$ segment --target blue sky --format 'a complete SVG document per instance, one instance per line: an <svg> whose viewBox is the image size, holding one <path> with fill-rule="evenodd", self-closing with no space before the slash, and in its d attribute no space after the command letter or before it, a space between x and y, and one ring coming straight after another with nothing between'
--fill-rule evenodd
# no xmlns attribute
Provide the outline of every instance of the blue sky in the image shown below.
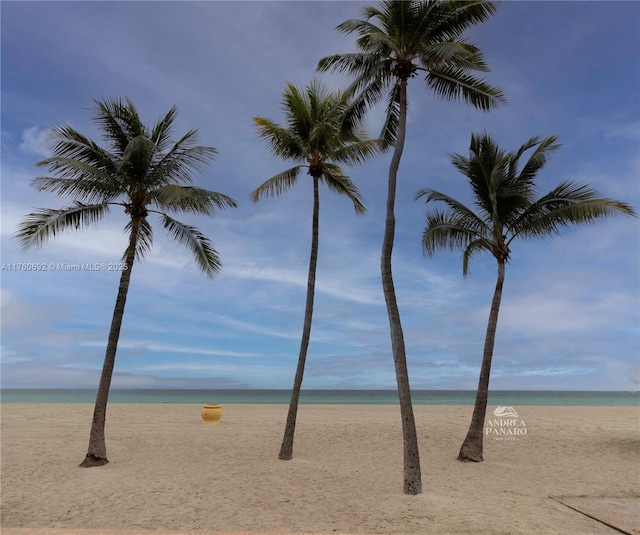
<svg viewBox="0 0 640 535"><path fill-rule="evenodd" d="M153 251L134 268L113 379L113 387L290 388L295 370L303 319L311 228L311 182L303 179L284 195L253 205L249 192L289 164L275 158L257 136L251 117L262 116L281 122L280 98L286 82L308 85L320 57L354 50L354 39L333 30L346 19L359 17L365 3L345 2L1 2L2 103L2 264L117 262L126 246L124 214L115 211L97 227L62 235L41 248L22 252L14 236L19 221L35 207L60 207L68 202L30 188L30 178L43 173L33 165L46 156L41 141L47 129L65 123L100 141L91 119L92 98L127 96L134 101L144 121L152 124L174 104L179 105L178 133L197 127L200 143L218 148L215 164L195 178L197 185L233 196L240 206L209 217L183 216L210 237L222 258L223 270L212 282L199 273L188 252L156 229ZM410 82L407 142L399 175L394 273L413 389L475 389L489 308L496 275L495 259L477 256L465 281L459 252L440 252L432 259L423 258L420 241L427 207L412 199L419 188L431 187L468 202L468 184L449 162L450 152L466 153L471 132L489 131L505 149L514 149L532 136L558 134L563 145L538 177L541 195L566 178L587 182L604 194L640 207L640 4L635 2L503 2L494 18L468 34L483 50L491 70L487 78L504 91L509 104L489 114L432 97L418 77ZM546 241L513 244L500 314L491 385L495 389L564 389L637 390L640 382L639 220L622 217L568 230ZM347 172L366 198L367 216L357 216L348 200L321 190L320 245L315 311L304 388L395 388L395 379L379 267L389 153ZM119 272L31 272L2 270L2 387L97 387L118 282ZM348 80L337 75L319 75L329 88L345 88ZM370 134L377 134L382 112L373 109L367 124Z"/></svg>

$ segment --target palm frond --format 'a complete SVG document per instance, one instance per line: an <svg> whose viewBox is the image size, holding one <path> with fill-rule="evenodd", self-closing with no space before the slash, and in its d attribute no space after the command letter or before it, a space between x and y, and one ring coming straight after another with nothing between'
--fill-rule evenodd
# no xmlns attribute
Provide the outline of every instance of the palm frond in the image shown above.
<svg viewBox="0 0 640 535"><path fill-rule="evenodd" d="M472 258L476 253L483 252L492 252L492 245L490 241L485 238L479 238L479 239L469 242L464 250L463 255L463 277L467 277L470 273L470 262Z"/></svg>
<svg viewBox="0 0 640 535"><path fill-rule="evenodd" d="M212 162L217 151L214 147L202 146L193 146L186 148L178 147L174 147L170 152L163 156L159 162L153 163L144 180L146 187L150 188L154 188L173 183L189 185L193 182L193 173L203 171Z"/></svg>
<svg viewBox="0 0 640 535"><path fill-rule="evenodd" d="M389 148L395 145L397 138L398 128L400 116L400 84L396 83L390 92L387 101L387 105L385 119L379 136L383 143L385 149Z"/></svg>
<svg viewBox="0 0 640 535"><path fill-rule="evenodd" d="M447 66L457 68L482 72L486 72L489 70L478 47L460 38L459 40L443 41L432 43L425 43L419 51L419 55L420 65L419 69L429 71L433 70L437 71Z"/></svg>
<svg viewBox="0 0 640 535"><path fill-rule="evenodd" d="M387 61L386 57L374 54L355 52L356 53L338 54L320 59L316 70L321 72L330 71L335 71L358 77L362 77L365 81L373 78L372 72L382 63Z"/></svg>
<svg viewBox="0 0 640 535"><path fill-rule="evenodd" d="M362 9L362 14L365 20L369 20L373 18L376 18L380 20L384 20L385 14L385 10L387 6L387 2L383 2L376 6L364 6Z"/></svg>
<svg viewBox="0 0 640 535"><path fill-rule="evenodd" d="M503 177L505 170L509 164L510 155L500 148L498 144L486 133L480 135L472 132L468 157L460 154L451 154L451 163L468 179L473 191L475 204L480 208L485 219L494 220L496 215L499 210L497 202L499 193L504 191L499 189L505 184Z"/></svg>
<svg viewBox="0 0 640 535"><path fill-rule="evenodd" d="M478 240L484 241L485 237L472 230L465 226L457 216L451 212L445 212L438 209L428 213L426 217L426 224L422 239L423 251L425 255L432 256L438 249L463 250L472 242Z"/></svg>
<svg viewBox="0 0 640 535"><path fill-rule="evenodd" d="M161 210L169 210L175 212L190 212L209 215L213 213L215 209L236 208L237 204L232 198L218 192L191 186L183 186L176 184L171 184L160 187L148 193L148 201L153 203L158 206Z"/></svg>
<svg viewBox="0 0 640 535"><path fill-rule="evenodd" d="M366 16L366 20L356 19L350 19L338 25L335 29L341 33L347 35L356 32L364 35L369 34L384 33L384 31L370 21L373 16Z"/></svg>
<svg viewBox="0 0 640 535"><path fill-rule="evenodd" d="M140 120L138 112L132 102L128 98L124 102L120 99L114 98L110 99L106 98L102 100L93 99L98 109L93 118L104 133L103 137L107 143L111 146L111 151L121 157L125 150L130 140L135 137L147 134L145 127Z"/></svg>
<svg viewBox="0 0 640 535"><path fill-rule="evenodd" d="M455 38L471 27L486 21L497 12L498 3L493 1L485 0L466 0L462 1L442 2L440 8L443 13L439 25L433 28L433 33L449 39Z"/></svg>
<svg viewBox="0 0 640 535"><path fill-rule="evenodd" d="M289 131L298 137L304 139L309 137L314 120L312 116L312 104L307 91L301 91L291 83L287 83L287 87L283 94L282 103L282 108L286 118L287 128Z"/></svg>
<svg viewBox="0 0 640 535"><path fill-rule="evenodd" d="M321 179L331 190L341 195L346 195L352 201L355 210L357 214L366 214L366 208L363 203L363 199L358 189L348 177L343 174L341 169L337 165L325 164L325 171Z"/></svg>
<svg viewBox="0 0 640 535"><path fill-rule="evenodd" d="M59 173L61 177L35 177L32 181L32 186L38 191L51 192L61 196L66 196L74 200L91 204L104 202L112 200L122 193L120 184L115 181L112 175L76 160L70 160L64 163L56 162L64 167L64 171Z"/></svg>
<svg viewBox="0 0 640 535"><path fill-rule="evenodd" d="M383 143L379 139L372 140L356 141L340 147L332 153L332 159L337 162L355 165L363 163L368 158L379 154L383 151L384 147Z"/></svg>
<svg viewBox="0 0 640 535"><path fill-rule="evenodd" d="M343 34L359 33L359 36L356 42L359 48L367 52L382 56L390 56L394 51L395 42L390 37L384 29L371 22L372 17L368 17L367 20L352 19L344 22L335 28Z"/></svg>
<svg viewBox="0 0 640 535"><path fill-rule="evenodd" d="M84 228L101 220L109 211L109 203L85 204L76 201L72 206L60 209L40 209L27 215L19 225L16 235L23 249L34 247L39 247L50 238L54 238L63 231L70 228L77 230Z"/></svg>
<svg viewBox="0 0 640 535"><path fill-rule="evenodd" d="M453 100L461 98L466 102L471 105L482 110L487 111L506 101L501 90L490 85L483 79L479 79L467 73L467 69L462 69L455 67L446 67L441 70L430 70L426 78L427 85L438 95L447 100Z"/></svg>
<svg viewBox="0 0 640 535"><path fill-rule="evenodd" d="M347 99L343 92L328 92L317 80L313 80L307 88L307 97L303 105L308 107L307 111L295 110L301 116L308 117L309 123L305 125L305 131L299 131L299 136L305 146L308 158L313 151L321 154L323 159L332 159L337 149L346 144L359 141L357 133L360 124L354 124L350 130L347 126L346 114L350 112Z"/></svg>
<svg viewBox="0 0 640 535"><path fill-rule="evenodd" d="M446 14L448 10L447 2L431 1L422 1L408 2L402 6L402 13L398 9L394 20L390 20L386 25L390 30L395 29L400 40L404 40L404 48L415 52L425 42L448 40L449 34L443 33L441 29L447 29L446 20Z"/></svg>
<svg viewBox="0 0 640 535"><path fill-rule="evenodd" d="M515 158L516 163L525 151L537 145L537 147L533 152L518 174L519 180L533 183L537 173L546 163L550 153L560 148L562 146L557 142L558 136L550 136L540 141L538 137L532 138L520 148Z"/></svg>
<svg viewBox="0 0 640 535"><path fill-rule="evenodd" d="M286 128L280 126L267 119L256 116L253 120L259 131L259 137L266 140L272 152L283 159L298 160L305 157L305 151L298 136L293 132Z"/></svg>
<svg viewBox="0 0 640 535"><path fill-rule="evenodd" d="M298 165L280 173L272 177L263 183L250 194L250 198L252 202L258 202L265 197L278 196L291 187L295 182L299 175L302 165Z"/></svg>
<svg viewBox="0 0 640 535"><path fill-rule="evenodd" d="M636 213L632 207L626 203L606 198L599 197L597 191L587 185L571 182L563 182L559 186L530 205L511 226L509 242L517 237L528 238L537 238L559 233L560 229L571 225L591 222L596 219L624 214L636 217Z"/></svg>
<svg viewBox="0 0 640 535"><path fill-rule="evenodd" d="M178 111L177 106L173 105L170 109L154 126L151 131L149 136L160 152L164 152L169 149L171 137L173 133L173 124Z"/></svg>
<svg viewBox="0 0 640 535"><path fill-rule="evenodd" d="M69 125L63 125L49 130L46 136L46 145L53 156L35 164L40 167L51 165L52 161L68 159L73 159L109 172L113 172L115 168L115 159L112 154L96 144L94 141L81 134Z"/></svg>
<svg viewBox="0 0 640 535"><path fill-rule="evenodd" d="M491 231L486 222L469 208L462 203L445 194L429 188L425 188L418 191L415 196L415 200L426 197L425 202L428 203L433 201L445 203L449 208L448 214L451 216L451 221L455 220L458 226L464 226L471 233L485 236L489 235Z"/></svg>
<svg viewBox="0 0 640 535"><path fill-rule="evenodd" d="M449 207L448 211L437 210L427 213L426 224L422 239L423 253L430 258L438 249L463 250L463 276L466 277L470 273L469 264L472 256L481 251L492 252L492 229L473 212L457 201L448 196L429 189L419 191L416 199L427 195L427 202L432 200L445 202Z"/></svg>
<svg viewBox="0 0 640 535"><path fill-rule="evenodd" d="M139 261L143 259L146 253L147 253L151 250L153 242L153 231L151 226L146 217L139 218L139 224L138 233L136 241L135 259ZM133 221L130 219L125 226L125 231L129 236L133 227ZM127 250L124 251L122 258L122 262L126 261Z"/></svg>
<svg viewBox="0 0 640 535"><path fill-rule="evenodd" d="M195 144L197 140L198 134L198 129L191 129L184 134L181 138L174 142L172 147L167 151L164 157L170 158L174 153L181 153L187 150L196 146ZM214 151L213 147L211 147Z"/></svg>
<svg viewBox="0 0 640 535"><path fill-rule="evenodd" d="M208 238L195 227L184 224L172 218L166 214L162 214L163 225L173 239L190 249L194 256L199 267L207 277L212 277L221 270L221 263L218 254L212 246Z"/></svg>
<svg viewBox="0 0 640 535"><path fill-rule="evenodd" d="M395 144L395 132L397 128L398 102L399 90L392 69L392 62L387 62L376 65L364 75L355 79L345 92L351 99L345 117L346 123L350 128L354 128L363 122L367 111L388 94L389 103L387 109L387 117L380 136L389 145Z"/></svg>

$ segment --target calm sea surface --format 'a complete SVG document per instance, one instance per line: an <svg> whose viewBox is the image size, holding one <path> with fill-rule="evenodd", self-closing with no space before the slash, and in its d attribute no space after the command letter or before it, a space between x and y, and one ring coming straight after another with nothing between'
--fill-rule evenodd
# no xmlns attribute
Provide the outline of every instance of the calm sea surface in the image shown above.
<svg viewBox="0 0 640 535"><path fill-rule="evenodd" d="M268 404L289 404L290 390L213 390L175 389L111 389L109 403L237 403ZM494 405L611 406L640 406L640 392L609 391L494 391L489 394L489 404ZM302 390L299 403L306 404L397 404L399 399L395 390ZM94 403L96 391L92 389L0 389L0 403ZM474 405L475 391L437 390L412 390L412 398L414 405Z"/></svg>

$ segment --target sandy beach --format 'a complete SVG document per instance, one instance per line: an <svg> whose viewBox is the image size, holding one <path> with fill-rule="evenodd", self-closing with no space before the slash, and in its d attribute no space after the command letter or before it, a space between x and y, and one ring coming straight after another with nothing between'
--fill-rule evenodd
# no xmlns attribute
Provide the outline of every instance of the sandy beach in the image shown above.
<svg viewBox="0 0 640 535"><path fill-rule="evenodd" d="M283 405L225 405L222 421L214 426L200 423L200 405L113 404L108 408L107 427L108 466L83 470L77 466L85 455L93 406L86 404L1 404L1 528L45 528L87 530L169 531L212 534L225 532L274 533L431 534L612 534L616 531L559 503L551 497L640 498L640 410L636 407L516 407L527 432L514 437L486 436L484 463L460 463L455 459L469 422L472 406L415 406L421 453L424 493L416 497L402 494L402 442L398 407L369 405L351 406L304 405L300 407L293 460L280 462L277 458L287 407Z"/></svg>

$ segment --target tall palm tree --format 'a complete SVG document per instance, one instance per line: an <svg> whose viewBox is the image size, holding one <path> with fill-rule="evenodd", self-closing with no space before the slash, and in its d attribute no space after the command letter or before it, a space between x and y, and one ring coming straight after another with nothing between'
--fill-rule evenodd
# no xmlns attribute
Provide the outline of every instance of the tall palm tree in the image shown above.
<svg viewBox="0 0 640 535"><path fill-rule="evenodd" d="M19 227L17 235L23 247L39 246L65 229L79 229L101 221L109 212L112 205L121 206L129 217L125 230L128 234L128 245L123 256L124 269L121 274L94 411L87 455L80 466L88 467L108 464L104 429L107 404L119 337L134 260L140 260L151 249L153 234L148 215L156 212L171 237L191 250L200 269L210 277L220 270L220 259L207 237L196 228L174 219L170 214L186 212L212 214L215 208L236 207L234 200L223 194L192 186L192 172L204 169L216 152L215 148L195 145L197 130L190 130L175 142L172 138L174 122L177 112L175 105L151 129L143 124L131 100L105 99L94 101L98 109L93 118L102 131L107 144L105 148L66 125L54 128L50 136L52 156L37 163L38 167L45 167L56 176L35 178L32 185L39 191L53 192L73 200L71 206L59 209L42 209L27 215Z"/></svg>
<svg viewBox="0 0 640 535"><path fill-rule="evenodd" d="M407 87L409 79L424 72L426 86L446 101L461 98L473 106L487 111L503 100L502 92L474 76L475 72L488 71L481 50L463 37L465 30L488 19L496 10L496 2L476 0L469 1L449 0L385 0L376 7L365 7L362 12L366 20L348 20L336 28L347 35L356 32L359 36L357 42L360 52L330 56L320 60L318 69L345 72L356 77L348 91L358 95L354 101L354 117L358 118L374 103L387 96L387 114L381 138L395 145L389 169L385 227L381 257L381 277L390 326L390 333L397 380L404 439L404 493L419 494L422 490L420 462L407 367L404 339L392 276L391 262L395 230L395 203L397 174L405 142L407 109Z"/></svg>
<svg viewBox="0 0 640 535"><path fill-rule="evenodd" d="M293 454L293 443L299 396L302 383L311 330L319 237L319 186L321 182L338 194L345 195L353 202L356 213L364 214L366 210L357 188L340 168L339 163L358 164L380 151L380 143L375 140L364 140L356 121L347 120L351 111L344 95L340 92L328 92L315 80L302 90L289 83L283 95L282 105L286 118L286 125L282 126L264 118L258 117L254 118L260 137L266 140L274 154L282 158L296 163L296 165L270 178L251 193L251 201L256 202L267 196L280 195L297 181L301 171L306 168L312 180L313 194L312 238L309 266L304 323L298 361L284 435L279 456L283 460L290 460Z"/></svg>
<svg viewBox="0 0 640 535"><path fill-rule="evenodd" d="M485 251L493 255L498 265L497 280L490 310L478 387L471 424L458 456L461 461L483 461L483 433L495 336L505 274L505 267L510 257L510 244L516 239L532 239L558 233L564 227L618 214L636 215L628 204L598 196L597 192L587 185L571 182L564 182L542 197L535 199L535 181L537 174L544 166L551 152L559 148L556 135L542 139L533 136L515 152L504 152L488 134L471 136L469 158L455 153L452 157L453 165L469 179L477 212L449 196L429 188L419 191L416 198L426 197L426 202L437 201L447 204L447 210L428 212L422 243L425 254L432 256L436 250L445 248L463 250L463 275L469 274L469 260L477 253ZM533 151L521 167L520 160L527 151Z"/></svg>

